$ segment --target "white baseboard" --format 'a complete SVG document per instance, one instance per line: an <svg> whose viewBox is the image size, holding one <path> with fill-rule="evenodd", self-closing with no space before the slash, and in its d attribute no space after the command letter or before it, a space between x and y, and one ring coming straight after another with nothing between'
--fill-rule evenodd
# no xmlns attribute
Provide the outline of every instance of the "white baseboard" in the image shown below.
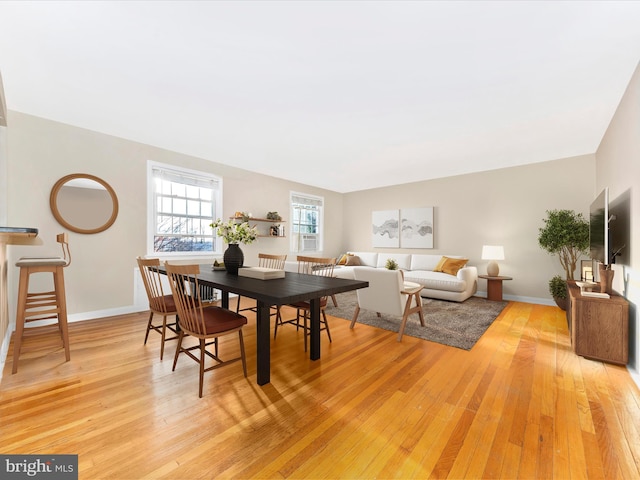
<svg viewBox="0 0 640 480"><path fill-rule="evenodd" d="M508 295L503 295L503 300L508 301L514 301L526 303L538 304L551 306L555 306L556 304L554 300L545 298ZM485 291L477 291L475 295L479 297L486 298L488 293Z"/></svg>

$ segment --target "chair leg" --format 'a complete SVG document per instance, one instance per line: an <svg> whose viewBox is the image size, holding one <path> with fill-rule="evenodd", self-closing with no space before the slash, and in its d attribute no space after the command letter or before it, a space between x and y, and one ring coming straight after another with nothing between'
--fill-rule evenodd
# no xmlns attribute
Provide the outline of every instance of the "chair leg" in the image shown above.
<svg viewBox="0 0 640 480"><path fill-rule="evenodd" d="M350 324L350 329L353 329L360 311L360 309L359 305L356 305L356 306L353 317Z"/></svg>
<svg viewBox="0 0 640 480"><path fill-rule="evenodd" d="M416 296L416 302L418 310L419 318L420 318L421 326L425 326L425 322L424 315L422 308L422 301L421 297L419 293L417 293Z"/></svg>
<svg viewBox="0 0 640 480"><path fill-rule="evenodd" d="M174 357L173 368L172 366L172 371L175 371L176 365L177 365L178 357L181 351L182 347L182 343L184 335L184 331L180 330L178 339L178 343Z"/></svg>
<svg viewBox="0 0 640 480"><path fill-rule="evenodd" d="M308 334L308 322L307 311L305 310L303 315L304 321L304 351L307 352L308 348L307 343L308 345L308 338L307 340Z"/></svg>
<svg viewBox="0 0 640 480"><path fill-rule="evenodd" d="M199 341L200 347L199 383L199 397L202 398L203 386L204 373L205 357L205 339L201 338ZM217 337L216 340L217 342Z"/></svg>
<svg viewBox="0 0 640 480"><path fill-rule="evenodd" d="M164 350L166 331L167 319L167 315L163 315L163 322L161 334L161 351L160 358L162 361L163 357Z"/></svg>
<svg viewBox="0 0 640 480"><path fill-rule="evenodd" d="M64 281L63 266L56 267L54 274L54 279L56 299L58 311L58 325L60 330L63 343L65 350L65 358L67 362L70 361L70 351L67 316L66 301L66 295Z"/></svg>
<svg viewBox="0 0 640 480"><path fill-rule="evenodd" d="M241 329L238 331L239 335L239 339L241 355L242 362L244 375L246 377L248 376L247 372L246 359L245 350L244 346L243 333Z"/></svg>
<svg viewBox="0 0 640 480"><path fill-rule="evenodd" d="M148 321L145 338L144 343L146 345L148 339L149 333L149 332L152 328L152 323L153 315L154 315L153 311L150 311L149 319Z"/></svg>
<svg viewBox="0 0 640 480"><path fill-rule="evenodd" d="M16 329L14 335L14 350L13 359L12 374L17 373L18 366L18 362L20 354L25 320L25 313L29 279L29 274L26 268L20 268L19 291L19 296L17 304L16 325Z"/></svg>
<svg viewBox="0 0 640 480"><path fill-rule="evenodd" d="M321 312L324 319L325 327L328 337L330 343L332 343L332 341L329 326L327 319L326 314L324 310L321 311L323 312Z"/></svg>
<svg viewBox="0 0 640 480"><path fill-rule="evenodd" d="M400 342L402 338L406 325L409 316L413 313L418 313L421 321L421 325L424 326L424 319L422 310L421 305L421 301L416 297L416 306L411 307L411 302L414 296L415 295L409 295L406 302L402 320L398 335L397 341Z"/></svg>
<svg viewBox="0 0 640 480"><path fill-rule="evenodd" d="M238 294L237 299L236 313L239 313L240 309L241 298L243 298L239 295Z"/></svg>
<svg viewBox="0 0 640 480"><path fill-rule="evenodd" d="M276 339L278 326L280 322L280 318L278 316L276 319L274 330L274 340Z"/></svg>

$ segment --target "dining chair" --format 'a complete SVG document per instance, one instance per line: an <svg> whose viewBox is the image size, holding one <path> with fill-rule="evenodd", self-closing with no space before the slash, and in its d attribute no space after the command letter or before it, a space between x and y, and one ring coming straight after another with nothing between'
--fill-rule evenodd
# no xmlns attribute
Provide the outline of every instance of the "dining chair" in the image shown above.
<svg viewBox="0 0 640 480"><path fill-rule="evenodd" d="M228 309L203 303L200 297L201 290L198 278L200 271L199 265L173 265L166 261L165 266L179 318L180 328L178 335L178 345L175 353L172 371L175 370L180 353L184 353L199 364L199 397L202 397L204 373L241 360L245 378L247 375L246 360L242 328L247 322L247 318ZM225 360L220 359L218 341L219 337L237 333L239 340L240 356ZM198 339L198 345L187 347L183 346L184 337L188 335ZM208 356L217 363L205 368L205 361ZM214 345L214 353L210 352L206 347ZM193 354L192 350L199 350L199 357Z"/></svg>
<svg viewBox="0 0 640 480"><path fill-rule="evenodd" d="M402 271L368 267L354 267L354 279L369 282L369 287L357 290L357 303L350 326L353 330L361 309L374 310L379 318L383 314L401 318L398 334L397 341L401 341L409 315L417 313L423 328L425 324L420 293L424 286L417 283L404 281L404 275ZM411 305L414 300L416 305Z"/></svg>
<svg viewBox="0 0 640 480"><path fill-rule="evenodd" d="M166 294L162 279L167 277L159 272L160 260L157 258L151 258L145 259L141 257L137 257L137 261L148 299L150 313L147 325L144 343L146 345L150 331L157 331L161 336L161 340L160 359L163 359L164 348L167 341L178 339L178 323L176 306L170 288L169 288ZM162 316L162 324L156 324L153 323L154 315ZM174 321L169 323L166 318L174 316ZM167 337L167 330L173 333L173 336Z"/></svg>
<svg viewBox="0 0 640 480"><path fill-rule="evenodd" d="M334 269L337 259L335 258L324 258L304 256L297 256L298 268L298 273L312 275L328 277L333 277ZM274 339L276 338L278 327L287 324L295 324L297 330L302 327L304 331L304 342L305 352L307 351L308 337L310 330L308 323L311 309L309 300L287 305L296 309L296 317L289 320L283 320L280 315L277 317L275 326ZM325 311L327 303L328 296L320 297L321 325L321 331L326 330L329 341L332 341L328 322ZM301 316L303 320L303 325L299 324Z"/></svg>
<svg viewBox="0 0 640 480"><path fill-rule="evenodd" d="M258 253L258 267L275 269L279 270L283 270L287 256L287 254L281 255ZM241 299L241 295L238 294L237 301L236 313L239 313L243 311L250 311L257 312L257 308L254 304L253 306L240 308ZM273 311L270 315L279 315L280 307L271 307Z"/></svg>
<svg viewBox="0 0 640 480"><path fill-rule="evenodd" d="M16 327L14 337L14 344L12 374L17 372L23 337L26 323L44 320L56 319L65 351L65 361L70 361L70 352L67 315L65 286L64 281L64 268L72 264L67 232L56 235L56 241L61 244L63 257L22 257L15 263L20 269L16 317ZM34 292L29 290L30 276L37 273L51 273L53 277L53 290Z"/></svg>

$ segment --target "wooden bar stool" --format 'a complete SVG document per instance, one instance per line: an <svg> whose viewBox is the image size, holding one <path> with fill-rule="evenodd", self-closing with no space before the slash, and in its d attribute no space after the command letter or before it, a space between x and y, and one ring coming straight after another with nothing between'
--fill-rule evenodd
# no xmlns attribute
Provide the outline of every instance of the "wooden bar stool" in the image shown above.
<svg viewBox="0 0 640 480"><path fill-rule="evenodd" d="M41 320L56 319L60 332L65 350L66 361L70 360L65 289L63 269L71 263L71 258L68 243L68 236L65 232L57 236L57 242L62 244L63 257L22 257L16 262L16 266L20 267L20 273L16 320L12 374L17 373L19 355L21 349L25 323ZM29 283L30 275L39 272L53 273L54 290L46 292L29 292Z"/></svg>

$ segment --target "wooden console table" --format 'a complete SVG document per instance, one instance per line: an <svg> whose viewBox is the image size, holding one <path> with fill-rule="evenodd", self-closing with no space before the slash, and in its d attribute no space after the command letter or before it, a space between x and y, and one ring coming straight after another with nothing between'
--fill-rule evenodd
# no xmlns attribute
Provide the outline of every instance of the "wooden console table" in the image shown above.
<svg viewBox="0 0 640 480"><path fill-rule="evenodd" d="M571 337L572 347L576 354L584 357L614 364L624 365L628 364L629 328L628 322L629 312L629 303L625 298L617 294L611 295L609 299L583 296L578 286L573 282L567 282L569 304L567 310L567 318Z"/></svg>

